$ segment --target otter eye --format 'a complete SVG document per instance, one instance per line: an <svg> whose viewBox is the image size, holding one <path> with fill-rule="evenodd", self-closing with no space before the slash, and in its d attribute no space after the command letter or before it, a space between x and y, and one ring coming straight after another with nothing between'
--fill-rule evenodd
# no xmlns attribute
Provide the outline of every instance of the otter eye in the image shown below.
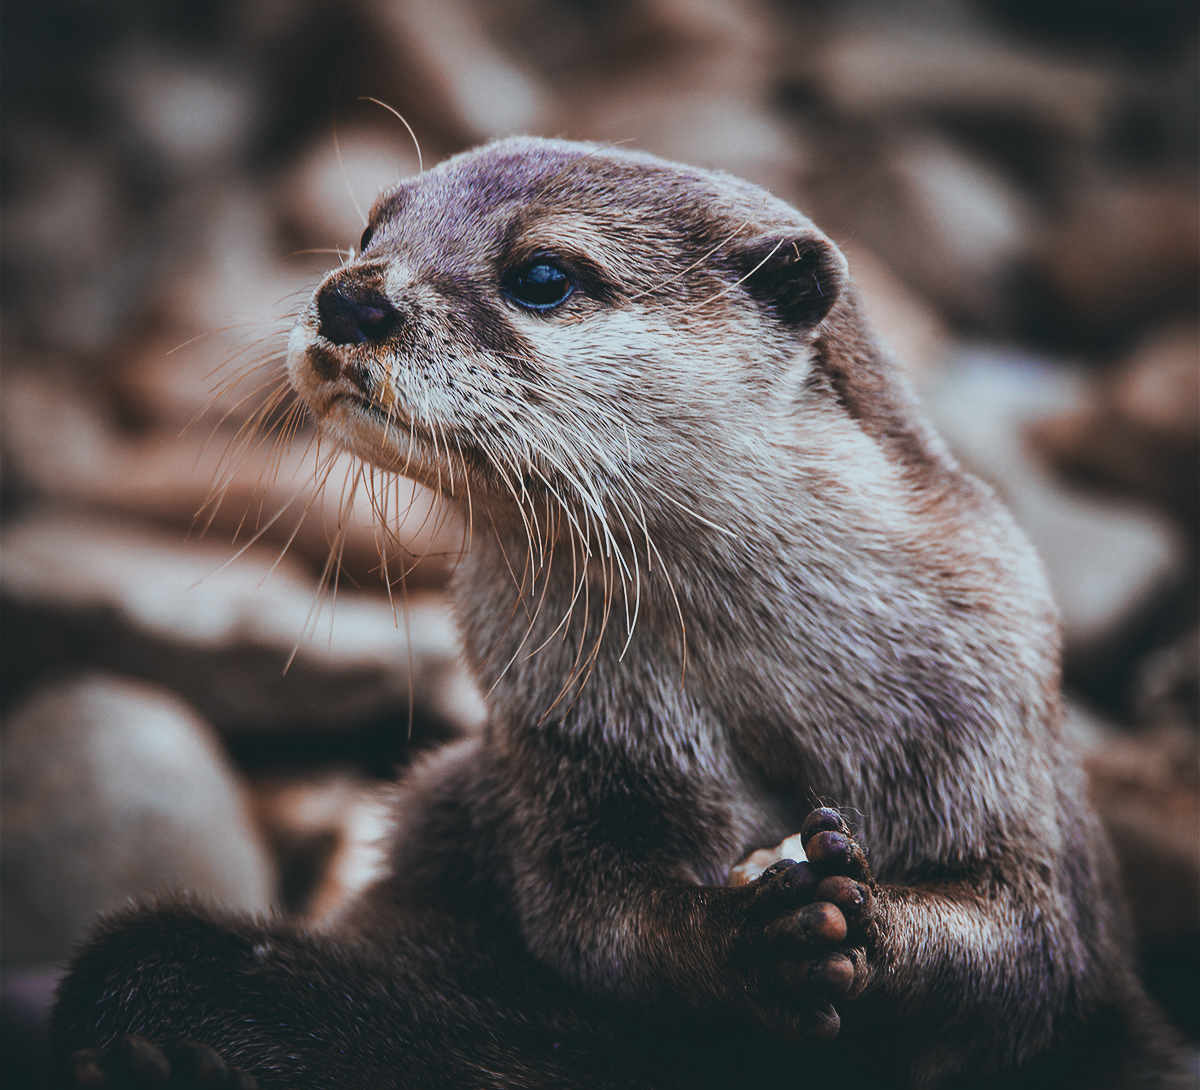
<svg viewBox="0 0 1200 1090"><path fill-rule="evenodd" d="M551 309L564 301L573 291L573 284L564 271L547 259L536 259L531 262L508 272L503 281L505 292L518 304L529 309L543 311Z"/></svg>
<svg viewBox="0 0 1200 1090"><path fill-rule="evenodd" d="M368 225L364 230L361 237L359 245L359 251L360 255L366 249L374 235L374 226Z"/></svg>

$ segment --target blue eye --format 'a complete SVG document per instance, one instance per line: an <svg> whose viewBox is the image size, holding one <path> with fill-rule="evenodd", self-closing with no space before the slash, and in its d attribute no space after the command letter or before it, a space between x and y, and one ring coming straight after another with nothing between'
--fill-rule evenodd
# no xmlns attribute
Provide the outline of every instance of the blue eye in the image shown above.
<svg viewBox="0 0 1200 1090"><path fill-rule="evenodd" d="M506 273L503 279L504 291L518 304L529 309L540 311L550 310L564 301L572 293L574 286L564 271L548 260L540 258Z"/></svg>

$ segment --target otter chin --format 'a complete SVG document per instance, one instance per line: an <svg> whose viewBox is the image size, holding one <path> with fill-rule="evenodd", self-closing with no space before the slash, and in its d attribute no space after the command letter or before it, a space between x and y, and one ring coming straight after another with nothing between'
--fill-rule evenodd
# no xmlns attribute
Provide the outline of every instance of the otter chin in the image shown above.
<svg viewBox="0 0 1200 1090"><path fill-rule="evenodd" d="M1182 1084L1176 1048L1138 981L1112 857L1062 727L1058 619L1037 557L994 494L957 464L925 420L900 371L864 321L848 264L834 243L797 209L747 182L624 149L518 137L457 156L381 194L356 255L321 281L290 336L290 381L328 436L375 466L419 479L465 510L474 532L451 585L467 661L487 698L488 724L479 734L424 757L400 779L386 872L328 926L233 918L181 899L130 909L103 922L61 986L52 1047L80 1086L92 1064L115 1072L133 1056L182 1069L180 1037L268 1086L740 1086L754 1034L765 1031L794 1044L789 1070L801 1085L852 1069L874 1085L922 1087L1162 1087ZM798 835L800 861L761 850Z"/></svg>

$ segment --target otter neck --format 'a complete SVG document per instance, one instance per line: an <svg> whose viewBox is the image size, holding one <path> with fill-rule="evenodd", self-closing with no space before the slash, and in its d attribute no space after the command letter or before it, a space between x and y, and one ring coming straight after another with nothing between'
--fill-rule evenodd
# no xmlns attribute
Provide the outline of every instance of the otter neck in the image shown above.
<svg viewBox="0 0 1200 1090"><path fill-rule="evenodd" d="M735 534L696 520L653 535L661 544L656 550L629 539L593 549L590 558L560 541L553 551L530 545L524 525L499 523L487 534L479 532L457 578L457 605L469 661L488 697L494 718L512 720L568 715L573 708L610 720L637 713L679 721L681 715L696 716L731 727L744 712L729 691L736 690L766 714L780 719L794 717L797 677L832 689L849 688L853 680L839 677L854 656L838 643L844 632L863 639L864 598L897 578L896 558L890 553L866 549L872 515L864 510L861 520L847 519L798 488L788 490L802 497L791 512L780 512L769 524L743 519ZM804 607L821 618L821 632L782 641L769 635L766 614L786 624ZM778 503L769 496L744 497L733 509L778 512Z"/></svg>

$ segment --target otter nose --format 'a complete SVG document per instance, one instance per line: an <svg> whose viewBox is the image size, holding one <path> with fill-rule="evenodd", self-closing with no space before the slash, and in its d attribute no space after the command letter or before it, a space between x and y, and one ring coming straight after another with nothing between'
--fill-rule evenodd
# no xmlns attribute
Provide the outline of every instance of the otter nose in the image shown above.
<svg viewBox="0 0 1200 1090"><path fill-rule="evenodd" d="M386 338L398 322L399 312L382 293L371 287L333 279L319 290L316 302L319 320L319 333L327 340L337 345L349 345L367 342L379 342Z"/></svg>

